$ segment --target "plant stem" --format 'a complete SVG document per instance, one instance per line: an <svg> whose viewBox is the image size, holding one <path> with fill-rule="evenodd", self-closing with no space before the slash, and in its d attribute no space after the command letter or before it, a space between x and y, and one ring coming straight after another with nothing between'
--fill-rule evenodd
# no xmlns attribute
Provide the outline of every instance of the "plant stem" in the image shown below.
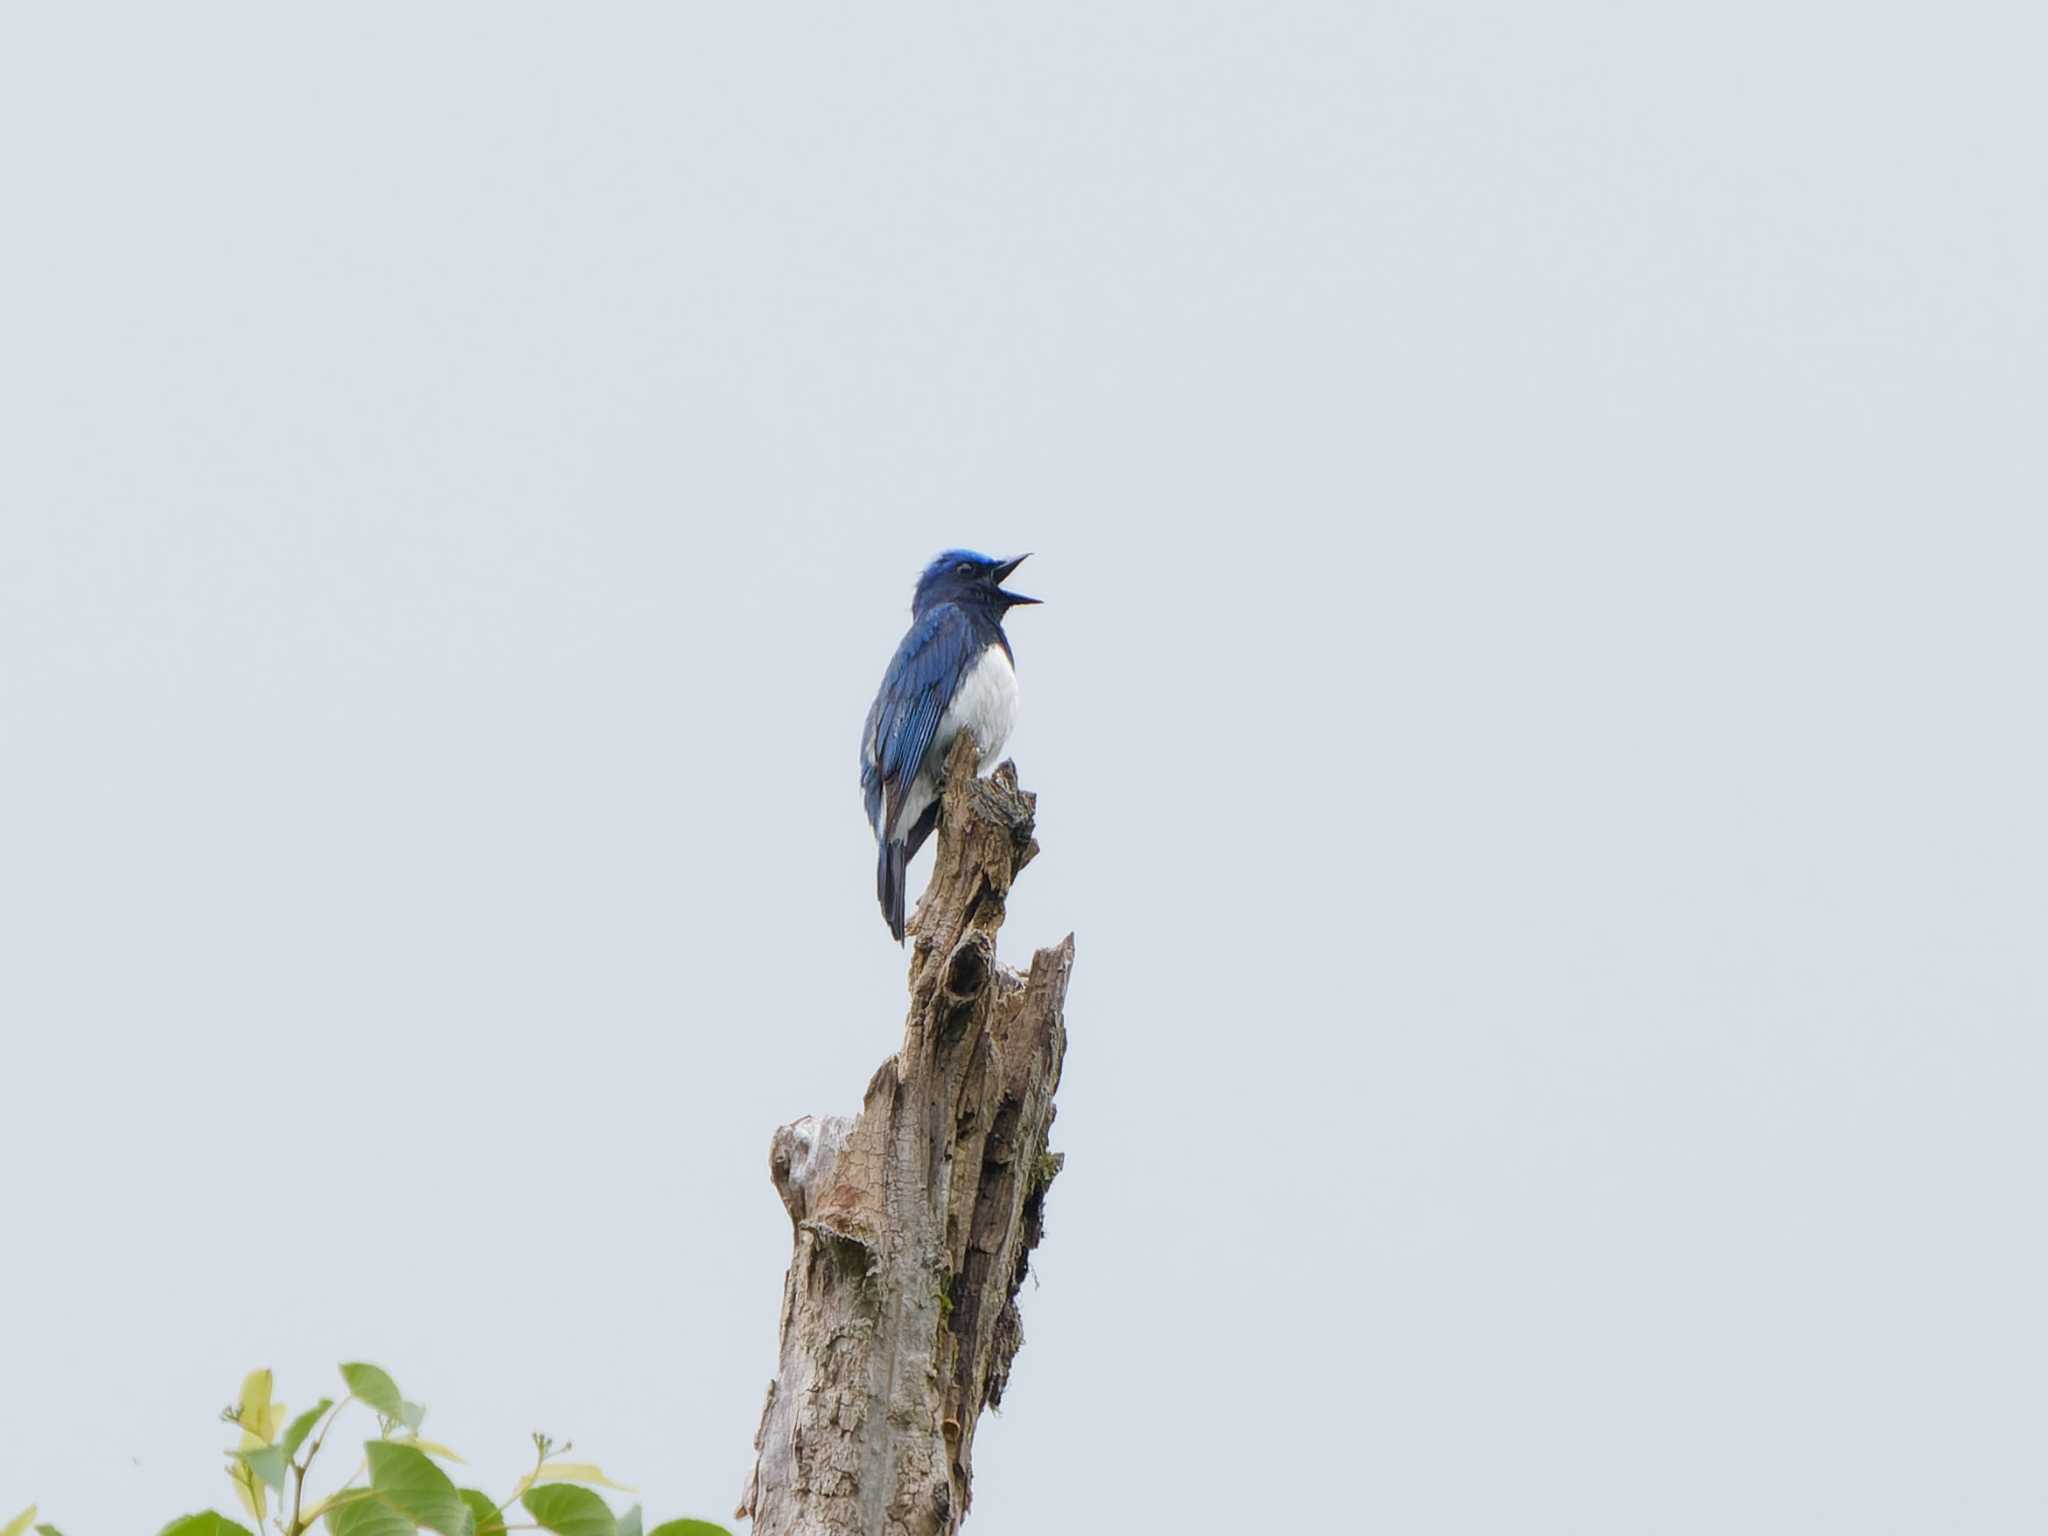
<svg viewBox="0 0 2048 1536"><path fill-rule="evenodd" d="M343 1409L354 1397L350 1394L337 1402L301 1460L292 1464L295 1477L292 1516L288 1536L300 1536L305 1528L300 1515L304 1480L307 1472L322 1446L327 1434Z"/></svg>

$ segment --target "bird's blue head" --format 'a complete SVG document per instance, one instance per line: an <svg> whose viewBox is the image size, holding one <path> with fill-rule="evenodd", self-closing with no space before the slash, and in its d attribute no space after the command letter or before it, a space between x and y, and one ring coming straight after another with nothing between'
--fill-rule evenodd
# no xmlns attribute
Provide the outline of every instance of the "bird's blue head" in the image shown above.
<svg viewBox="0 0 2048 1536"><path fill-rule="evenodd" d="M913 616L920 616L939 604L950 603L985 614L998 621L1010 607L1037 603L1041 600L1004 590L1000 585L1029 555L1001 561L969 550L954 549L943 552L932 560L919 578L913 600Z"/></svg>

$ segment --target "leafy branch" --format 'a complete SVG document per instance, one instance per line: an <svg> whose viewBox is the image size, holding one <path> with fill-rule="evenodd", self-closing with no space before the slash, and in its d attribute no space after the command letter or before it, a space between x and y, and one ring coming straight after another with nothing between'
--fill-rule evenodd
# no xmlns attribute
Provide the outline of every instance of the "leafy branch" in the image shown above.
<svg viewBox="0 0 2048 1536"><path fill-rule="evenodd" d="M286 1407L272 1398L272 1372L251 1371L221 1420L241 1430L238 1443L227 1451L229 1481L255 1529L210 1509L164 1525L158 1536L257 1536L267 1522L281 1536L301 1536L322 1523L330 1536L414 1536L423 1530L445 1536L503 1536L512 1531L542 1530L560 1536L731 1536L722 1525L694 1519L673 1520L645 1531L638 1504L616 1513L596 1488L633 1491L609 1478L595 1463L564 1460L574 1446L534 1434L535 1464L502 1502L475 1488L459 1487L439 1463L463 1461L453 1450L420 1434L426 1408L403 1397L391 1376L376 1366L356 1361L339 1367L347 1392L338 1400L324 1398L286 1423ZM306 1508L305 1483L335 1424L353 1403L376 1416L378 1436L365 1442L363 1459L335 1490ZM31 1507L0 1526L0 1536L62 1536ZM531 1519L509 1523L504 1516L516 1502Z"/></svg>

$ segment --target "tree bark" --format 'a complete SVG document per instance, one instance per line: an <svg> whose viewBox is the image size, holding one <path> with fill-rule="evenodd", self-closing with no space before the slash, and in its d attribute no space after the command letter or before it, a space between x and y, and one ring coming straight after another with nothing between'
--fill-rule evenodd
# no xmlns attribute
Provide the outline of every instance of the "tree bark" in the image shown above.
<svg viewBox="0 0 2048 1536"><path fill-rule="evenodd" d="M901 1049L874 1074L857 1118L805 1116L774 1133L770 1172L794 1224L794 1250L783 1288L778 1375L770 1385L739 1516L752 1516L756 1536L951 1536L969 1508L972 1441L981 1409L998 1405L1023 1334L1015 1299L1042 1231L1044 1195L1063 1161L1047 1144L1066 1040L1063 1013L1074 940L1038 952L1023 975L999 964L995 947L1012 881L1034 855L1034 797L1019 790L1013 763L976 779L974 744L964 731L950 758L933 876L910 926L909 1010Z"/></svg>

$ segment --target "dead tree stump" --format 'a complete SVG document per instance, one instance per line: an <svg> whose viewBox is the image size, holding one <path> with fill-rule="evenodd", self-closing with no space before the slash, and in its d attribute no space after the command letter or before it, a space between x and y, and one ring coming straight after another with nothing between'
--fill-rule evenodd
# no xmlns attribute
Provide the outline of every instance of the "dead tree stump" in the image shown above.
<svg viewBox="0 0 2048 1536"><path fill-rule="evenodd" d="M794 1252L785 1279L778 1362L755 1441L756 1461L737 1514L752 1517L756 1536L951 1536L969 1508L972 1440L982 1408L999 1404L1022 1333L1015 1298L1042 1230L1044 1196L1063 1160L1047 1148L1065 1045L1063 1005L1073 960L1073 937L1038 953L1022 975L998 963L996 941L1013 879L1038 851L1033 837L1035 797L1019 790L1013 763L977 780L974 743L963 733L950 758L933 876L910 926L909 1010L902 1047L874 1074L857 1118L807 1116L775 1132L770 1173L794 1223Z"/></svg>

